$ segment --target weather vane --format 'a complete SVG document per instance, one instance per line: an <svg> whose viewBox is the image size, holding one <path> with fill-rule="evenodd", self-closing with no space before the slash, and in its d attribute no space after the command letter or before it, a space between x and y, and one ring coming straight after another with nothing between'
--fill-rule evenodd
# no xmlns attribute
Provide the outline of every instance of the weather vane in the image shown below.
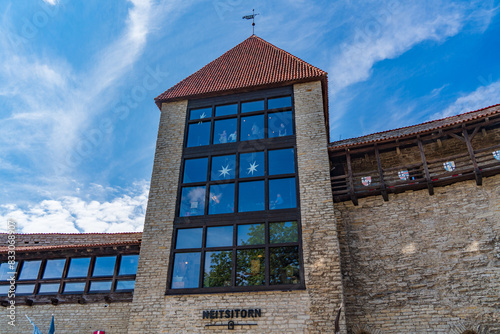
<svg viewBox="0 0 500 334"><path fill-rule="evenodd" d="M252 32L254 35L255 20L254 22L255 16L259 15L259 13L256 14L254 13L254 9L252 9L253 14L244 16L243 15L242 19L246 19L247 20L252 19Z"/></svg>

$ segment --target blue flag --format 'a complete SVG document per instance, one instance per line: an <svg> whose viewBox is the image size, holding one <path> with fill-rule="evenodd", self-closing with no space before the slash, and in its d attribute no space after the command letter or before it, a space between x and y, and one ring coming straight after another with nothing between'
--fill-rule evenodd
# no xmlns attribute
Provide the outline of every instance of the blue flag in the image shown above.
<svg viewBox="0 0 500 334"><path fill-rule="evenodd" d="M54 316L52 314L52 318L50 326L48 333L49 334L54 334L55 332Z"/></svg>
<svg viewBox="0 0 500 334"><path fill-rule="evenodd" d="M29 321L33 326L34 330L33 328L33 334L43 334L35 324L31 321L27 315L26 316Z"/></svg>

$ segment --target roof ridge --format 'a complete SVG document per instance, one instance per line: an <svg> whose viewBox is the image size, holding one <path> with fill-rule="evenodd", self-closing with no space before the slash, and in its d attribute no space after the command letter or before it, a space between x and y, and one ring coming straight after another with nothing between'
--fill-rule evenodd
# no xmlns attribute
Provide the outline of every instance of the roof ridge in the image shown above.
<svg viewBox="0 0 500 334"><path fill-rule="evenodd" d="M354 145L364 143L366 142L352 143L347 143L347 142L361 139L367 137L376 135L380 135L392 132L427 125L457 118L476 113L492 108L499 107L500 103L475 110L434 120L430 120L425 122L407 126L368 134L366 135L355 137L343 139L338 141L330 142L327 147L341 147ZM416 134L427 131L431 131L436 128L432 128L424 129L413 133L391 136L393 137L384 137L368 141L369 142L377 141L387 139ZM500 112L500 109L497 109L487 114L489 115ZM470 120L466 118L457 122L457 123L461 123ZM457 124L455 123L451 123L446 125ZM341 143L346 142L345 145Z"/></svg>
<svg viewBox="0 0 500 334"><path fill-rule="evenodd" d="M17 249L18 252L34 251L43 250L48 250L53 249L51 250L66 249L82 248L95 247L112 246L129 245L140 245L142 241L136 240L138 241L129 241L106 243L99 243L77 244L53 245L36 245L18 246ZM9 250L7 246L0 246L0 253L3 253Z"/></svg>

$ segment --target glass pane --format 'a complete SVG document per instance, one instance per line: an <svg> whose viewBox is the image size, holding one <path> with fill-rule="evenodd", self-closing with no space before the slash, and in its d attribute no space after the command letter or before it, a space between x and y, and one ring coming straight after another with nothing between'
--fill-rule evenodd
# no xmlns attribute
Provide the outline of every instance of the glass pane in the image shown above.
<svg viewBox="0 0 500 334"><path fill-rule="evenodd" d="M203 215L204 214L205 200L205 186L200 186L198 187L186 187L182 189L181 201L179 217Z"/></svg>
<svg viewBox="0 0 500 334"><path fill-rule="evenodd" d="M260 100L258 101L246 102L241 104L241 111L242 113L251 112L255 111L264 110L264 100Z"/></svg>
<svg viewBox="0 0 500 334"><path fill-rule="evenodd" d="M236 117L231 119L221 120L215 121L214 134L213 144L218 144L232 142L236 142L237 134L237 121Z"/></svg>
<svg viewBox="0 0 500 334"><path fill-rule="evenodd" d="M198 122L200 123L189 124L188 128L187 147L193 147L198 146L209 145L210 141L210 132L211 122Z"/></svg>
<svg viewBox="0 0 500 334"><path fill-rule="evenodd" d="M14 264L9 265L8 262L5 262L0 264L0 281L10 280L10 278L16 271L18 262L12 263Z"/></svg>
<svg viewBox="0 0 500 334"><path fill-rule="evenodd" d="M209 210L208 214L213 214L234 213L234 190L235 188L234 183L227 184L215 185L210 186L210 193Z"/></svg>
<svg viewBox="0 0 500 334"><path fill-rule="evenodd" d="M298 233L297 222L293 221L289 222L269 223L270 231L270 243L277 243L298 242Z"/></svg>
<svg viewBox="0 0 500 334"><path fill-rule="evenodd" d="M71 258L70 261L69 268L67 276L69 278L81 277L85 277L88 275L88 271L90 263L90 258Z"/></svg>
<svg viewBox="0 0 500 334"><path fill-rule="evenodd" d="M172 280L172 289L193 288L199 288L200 263L201 253L176 253L174 259L174 264Z"/></svg>
<svg viewBox="0 0 500 334"><path fill-rule="evenodd" d="M35 284L17 284L15 293L19 295L24 294L33 294L33 289L34 291Z"/></svg>
<svg viewBox="0 0 500 334"><path fill-rule="evenodd" d="M189 229L177 229L176 249L200 248L201 248L202 244L202 238L203 228L193 228Z"/></svg>
<svg viewBox="0 0 500 334"><path fill-rule="evenodd" d="M207 230L206 247L218 247L233 246L233 226L221 226L219 227L208 227Z"/></svg>
<svg viewBox="0 0 500 334"><path fill-rule="evenodd" d="M83 293L85 288L85 282L80 282L76 283L65 283L63 293Z"/></svg>
<svg viewBox="0 0 500 334"><path fill-rule="evenodd" d="M135 280L119 280L117 282L115 291L119 291L134 290L135 286Z"/></svg>
<svg viewBox="0 0 500 334"><path fill-rule="evenodd" d="M279 247L270 249L270 285L281 284L296 284L300 283L299 268L300 267L299 263L298 246L293 246L291 247Z"/></svg>
<svg viewBox="0 0 500 334"><path fill-rule="evenodd" d="M7 295L9 291L10 287L10 285L0 285L0 295L3 296Z"/></svg>
<svg viewBox="0 0 500 334"><path fill-rule="evenodd" d="M238 286L244 286L265 285L265 256L264 249L249 249L247 250L237 250L237 261L236 284Z"/></svg>
<svg viewBox="0 0 500 334"><path fill-rule="evenodd" d="M293 135L293 129L292 114L291 110L286 112L274 113L268 115L268 136L269 138L286 136Z"/></svg>
<svg viewBox="0 0 500 334"><path fill-rule="evenodd" d="M287 96L285 97L269 99L268 100L268 109L281 108L287 107L291 107L292 103L292 101L291 96Z"/></svg>
<svg viewBox="0 0 500 334"><path fill-rule="evenodd" d="M264 176L265 167L264 158L264 152L255 152L251 153L240 154L240 167L239 176L240 178L247 177Z"/></svg>
<svg viewBox="0 0 500 334"><path fill-rule="evenodd" d="M107 256L103 257L96 257L92 276L113 276L116 260L116 256Z"/></svg>
<svg viewBox="0 0 500 334"><path fill-rule="evenodd" d="M213 116L212 115L212 108L210 107L207 108L193 109L190 111L190 120L198 119L202 119Z"/></svg>
<svg viewBox="0 0 500 334"><path fill-rule="evenodd" d="M206 181L207 175L208 162L208 158L203 158L199 159L193 159L185 160L183 180L183 183L200 182Z"/></svg>
<svg viewBox="0 0 500 334"><path fill-rule="evenodd" d="M227 155L225 156L218 156L212 158L211 173L211 180L218 180L235 179L235 155Z"/></svg>
<svg viewBox="0 0 500 334"><path fill-rule="evenodd" d="M252 182L245 182L239 183L239 199L238 203L239 207L239 212L258 211L265 209L265 196L264 181L254 181Z"/></svg>
<svg viewBox="0 0 500 334"><path fill-rule="evenodd" d="M60 283L42 283L40 285L38 293L41 294L57 294L59 290Z"/></svg>
<svg viewBox="0 0 500 334"><path fill-rule="evenodd" d="M204 287L212 287L231 286L232 264L232 251L220 251L216 252L206 252L205 256Z"/></svg>
<svg viewBox="0 0 500 334"><path fill-rule="evenodd" d="M64 268L65 263L66 259L48 259L45 268L42 279L50 279L61 278Z"/></svg>
<svg viewBox="0 0 500 334"><path fill-rule="evenodd" d="M259 223L261 224L254 224L238 225L237 236L237 246L248 245L256 245L265 243L265 224Z"/></svg>
<svg viewBox="0 0 500 334"><path fill-rule="evenodd" d="M271 210L278 209L291 208L295 208L296 206L295 178L287 178L283 179L277 179L269 181L269 207Z"/></svg>
<svg viewBox="0 0 500 334"><path fill-rule="evenodd" d="M90 292L109 291L111 290L112 281L94 281L90 283L89 293Z"/></svg>
<svg viewBox="0 0 500 334"><path fill-rule="evenodd" d="M121 257L121 259L119 273L119 275L134 275L137 273L137 269L138 265L139 255L125 255Z"/></svg>
<svg viewBox="0 0 500 334"><path fill-rule="evenodd" d="M232 104L228 105L216 106L215 111L215 116L223 116L227 115L236 114L237 112L237 104Z"/></svg>
<svg viewBox="0 0 500 334"><path fill-rule="evenodd" d="M241 136L240 140L242 141L249 140L260 139L264 138L264 115L255 115L257 116L241 117Z"/></svg>
<svg viewBox="0 0 500 334"><path fill-rule="evenodd" d="M269 175L284 174L291 173L295 173L294 155L294 151L293 147L288 149L276 150L272 150L268 152L269 154Z"/></svg>
<svg viewBox="0 0 500 334"><path fill-rule="evenodd" d="M37 260L33 261L24 261L22 267L21 272L19 278L19 280L30 280L37 279L41 263L41 260Z"/></svg>

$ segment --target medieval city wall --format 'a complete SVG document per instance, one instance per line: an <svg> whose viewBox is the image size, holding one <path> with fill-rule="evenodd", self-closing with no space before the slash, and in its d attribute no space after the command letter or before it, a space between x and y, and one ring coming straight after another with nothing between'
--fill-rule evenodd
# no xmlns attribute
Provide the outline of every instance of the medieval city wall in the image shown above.
<svg viewBox="0 0 500 334"><path fill-rule="evenodd" d="M387 203L379 195L358 200L360 206L355 206L349 201L335 204L341 249L342 269L348 333L359 333L363 330L369 333L442 333L460 334L468 329L481 333L500 333L500 303L498 286L500 274L500 176L483 178L483 186L477 186L473 180L435 188L435 196L429 196L428 190L410 191L395 195L391 194Z"/></svg>

